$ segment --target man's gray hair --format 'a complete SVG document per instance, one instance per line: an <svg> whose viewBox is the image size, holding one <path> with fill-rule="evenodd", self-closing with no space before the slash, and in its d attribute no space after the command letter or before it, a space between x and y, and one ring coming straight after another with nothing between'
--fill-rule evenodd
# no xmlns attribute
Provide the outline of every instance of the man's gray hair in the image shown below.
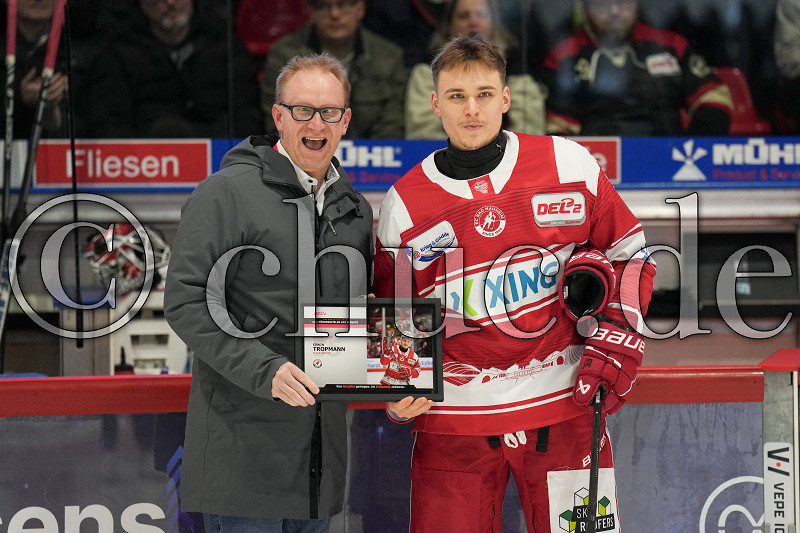
<svg viewBox="0 0 800 533"><path fill-rule="evenodd" d="M349 99L351 90L351 86L347 76L347 71L340 61L328 53L321 53L302 56L299 55L292 58L282 67L276 80L276 104L283 102L283 93L286 85L293 75L303 70L316 69L333 74L340 82L345 92L345 107L349 106Z"/></svg>

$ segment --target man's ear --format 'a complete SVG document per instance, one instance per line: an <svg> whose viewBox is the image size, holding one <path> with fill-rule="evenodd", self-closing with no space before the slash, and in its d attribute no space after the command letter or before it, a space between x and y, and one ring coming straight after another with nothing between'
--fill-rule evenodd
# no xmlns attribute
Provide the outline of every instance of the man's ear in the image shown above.
<svg viewBox="0 0 800 533"><path fill-rule="evenodd" d="M345 111L343 116L342 123L343 128L342 135L346 134L348 127L352 117L352 112L351 108L347 107Z"/></svg>
<svg viewBox="0 0 800 533"><path fill-rule="evenodd" d="M362 0L357 3L356 7L358 11L356 15L360 23L364 19L366 12L366 1Z"/></svg>
<svg viewBox="0 0 800 533"><path fill-rule="evenodd" d="M273 104L271 112L273 120L275 124L278 131L282 133L283 131L282 118L283 120L283 114L279 105L277 104Z"/></svg>
<svg viewBox="0 0 800 533"><path fill-rule="evenodd" d="M432 91L431 96L431 103L433 111L438 117L441 117L441 111L439 107L439 100L436 91Z"/></svg>
<svg viewBox="0 0 800 533"><path fill-rule="evenodd" d="M510 108L511 102L510 89L506 85L503 90L503 113L507 113Z"/></svg>

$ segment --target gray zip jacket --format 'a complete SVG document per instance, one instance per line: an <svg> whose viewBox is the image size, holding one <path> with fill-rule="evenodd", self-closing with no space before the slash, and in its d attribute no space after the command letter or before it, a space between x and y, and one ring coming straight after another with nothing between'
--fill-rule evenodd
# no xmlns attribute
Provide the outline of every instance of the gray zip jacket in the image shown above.
<svg viewBox="0 0 800 533"><path fill-rule="evenodd" d="M369 203L357 192L336 159L334 163L341 177L326 192L322 216L316 214L311 197L300 186L291 162L273 148L277 138L248 137L224 156L220 170L202 181L184 204L168 270L164 310L169 324L194 353L181 478L182 510L243 517L278 518L324 518L342 510L347 457L346 402L320 402L307 408L293 407L272 397L271 382L278 368L287 361L300 364L294 338L284 335L295 331L298 289L311 287L315 276L317 296L338 298L367 294L366 273L371 272L373 215ZM339 244L347 247L363 262L357 282L350 286L347 260L343 254L331 252L320 256L317 269L306 272L318 252ZM243 332L259 332L277 319L268 333L244 338ZM304 270L298 275L298 261Z"/></svg>

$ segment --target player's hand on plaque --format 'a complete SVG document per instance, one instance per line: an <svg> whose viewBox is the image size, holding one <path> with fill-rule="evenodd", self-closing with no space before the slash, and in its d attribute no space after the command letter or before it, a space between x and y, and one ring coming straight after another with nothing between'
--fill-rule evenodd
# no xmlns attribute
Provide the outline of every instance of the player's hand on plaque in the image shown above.
<svg viewBox="0 0 800 533"><path fill-rule="evenodd" d="M272 397L279 399L292 406L298 406L303 407L315 404L316 401L313 395L319 394L319 388L308 375L304 373L301 369L291 362L286 362L279 368L274 377L272 383Z"/></svg>
<svg viewBox="0 0 800 533"><path fill-rule="evenodd" d="M407 421L428 411L433 405L433 401L422 397L416 398L409 396L398 401L387 403L387 410L392 418L401 422Z"/></svg>

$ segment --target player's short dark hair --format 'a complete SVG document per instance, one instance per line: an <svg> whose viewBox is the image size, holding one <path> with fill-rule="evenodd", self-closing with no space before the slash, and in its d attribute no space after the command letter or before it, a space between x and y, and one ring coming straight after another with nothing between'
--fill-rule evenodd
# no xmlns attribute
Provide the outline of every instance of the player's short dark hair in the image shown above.
<svg viewBox="0 0 800 533"><path fill-rule="evenodd" d="M303 70L316 69L333 74L341 83L345 93L345 107L348 107L351 89L351 85L348 79L346 69L339 60L327 53L300 55L291 58L281 69L276 80L276 97L275 104L284 101L284 94L285 87L291 77L295 74Z"/></svg>
<svg viewBox="0 0 800 533"><path fill-rule="evenodd" d="M458 36L451 39L440 48L431 63L434 86L438 92L438 81L439 75L443 70L460 67L465 67L471 64L481 64L491 70L495 70L500 74L502 83L505 84L506 74L506 59L500 49L489 40L477 34L467 36Z"/></svg>

